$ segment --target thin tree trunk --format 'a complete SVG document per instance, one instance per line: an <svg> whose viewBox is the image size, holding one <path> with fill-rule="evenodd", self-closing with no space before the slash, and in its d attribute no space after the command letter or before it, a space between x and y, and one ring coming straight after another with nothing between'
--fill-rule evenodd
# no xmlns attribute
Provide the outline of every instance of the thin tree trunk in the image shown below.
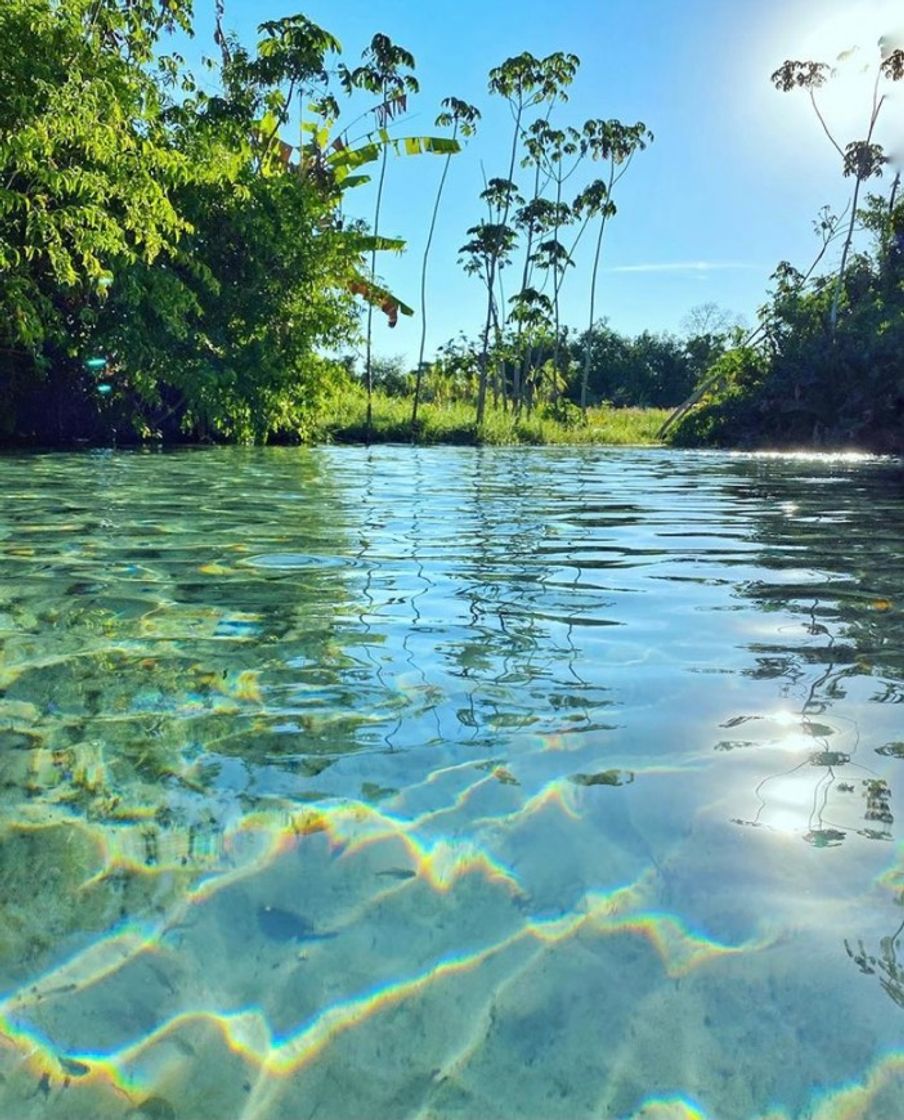
<svg viewBox="0 0 904 1120"><path fill-rule="evenodd" d="M505 361L499 362L498 358L494 367L493 388L493 398L494 408L498 409L500 395L502 398L503 410L505 410L506 399L505 394ZM502 336L502 330L500 324L498 307L493 307L494 337L498 355L501 348Z"/></svg>
<svg viewBox="0 0 904 1120"><path fill-rule="evenodd" d="M851 214L835 285L830 313L830 330L833 340L836 332L837 316L847 259L852 241L857 212L857 203L861 186L865 179L858 173L855 184L851 206ZM877 73L874 85L872 108L865 144L870 145L878 117L885 99L878 97L878 87L881 70ZM832 137L825 125L811 92L811 101L819 119L831 141ZM835 148L844 156L836 143Z"/></svg>
<svg viewBox="0 0 904 1120"><path fill-rule="evenodd" d="M489 262L489 273L487 278L488 306L480 364L480 375L476 419L478 425L482 423L484 418L486 399L489 335L492 324L494 295L497 270L495 256ZM520 122L523 110L520 106L516 115L508 178L510 183L517 155L517 147L520 131ZM506 204L499 223L503 226L507 223L510 206L510 191L506 197Z"/></svg>
<svg viewBox="0 0 904 1120"><path fill-rule="evenodd" d="M557 259L553 264L553 286L554 320L555 332L553 362L554 373L558 374L558 368L560 348L560 314L559 301L560 279ZM557 165L556 188L556 205L554 229L554 242L558 247L559 217L559 208L561 204L561 191L562 185L561 162ZM558 395L556 378L551 393L551 400L554 405Z"/></svg>
<svg viewBox="0 0 904 1120"><path fill-rule="evenodd" d="M484 421L487 385L487 365L489 342L489 335L492 324L493 300L492 271L492 262L488 262L486 279L488 294L488 302L486 320L484 325L479 366L478 394L476 416L476 423L478 427Z"/></svg>
<svg viewBox="0 0 904 1120"><path fill-rule="evenodd" d="M595 251L592 273L588 330L585 341L581 388L581 409L586 415L589 378L590 348L594 321L596 288L598 269L604 233L608 219L608 213L604 210L601 217L601 223ZM620 173L616 176L614 163L610 167L609 182L606 189L606 207L612 203L612 192L615 184L626 172L633 156L633 152L628 158Z"/></svg>
<svg viewBox="0 0 904 1120"><path fill-rule="evenodd" d="M372 365L372 339L373 303L371 298L368 303L366 342L366 362L365 373L367 400L366 417L366 441L370 442L372 431L372 402L373 388ZM376 265L377 241L379 234L379 219L388 153L388 147L384 142L375 211L374 228L374 245L371 255L371 282L376 283Z"/></svg>
<svg viewBox="0 0 904 1120"><path fill-rule="evenodd" d="M846 264L853 235L856 218L858 197L862 180L858 177L855 184L852 200L851 214L838 272L835 283L832 303L830 313L830 331L833 338L836 333L837 317Z"/></svg>
<svg viewBox="0 0 904 1120"><path fill-rule="evenodd" d="M529 362L526 357L523 367L517 357L520 350L520 345L523 332L523 321L519 318L517 332L516 357L513 364L512 394L513 400L513 413L520 413L523 386L529 367ZM531 274L531 266L530 259L533 242L533 227L528 221L524 265L522 273L521 292L523 293L528 287ZM541 166L538 158L535 169L535 181L531 203L535 203L540 195L540 182Z"/></svg>
<svg viewBox="0 0 904 1120"><path fill-rule="evenodd" d="M441 200L451 160L451 152L446 157L435 201L422 263L421 286L421 331L414 397L411 420L412 428L416 423L420 395L427 328L426 321L426 282L428 258L435 230ZM457 130L457 123L452 135L452 140L456 140Z"/></svg>
<svg viewBox="0 0 904 1120"><path fill-rule="evenodd" d="M605 214L602 219L596 245L591 281L588 331L585 339L581 387L581 409L586 414L588 391L591 343L594 320L597 276L602 244L606 225L606 219Z"/></svg>

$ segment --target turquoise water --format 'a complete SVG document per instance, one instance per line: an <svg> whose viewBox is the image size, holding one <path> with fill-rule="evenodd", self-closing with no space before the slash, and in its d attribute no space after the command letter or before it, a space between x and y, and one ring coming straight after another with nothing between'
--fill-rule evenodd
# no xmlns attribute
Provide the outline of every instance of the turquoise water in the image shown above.
<svg viewBox="0 0 904 1120"><path fill-rule="evenodd" d="M904 1098L904 466L870 459L611 451L328 448L4 456L0 468L0 1117L292 1120L303 1118L633 1118L637 1120L901 1120Z"/></svg>

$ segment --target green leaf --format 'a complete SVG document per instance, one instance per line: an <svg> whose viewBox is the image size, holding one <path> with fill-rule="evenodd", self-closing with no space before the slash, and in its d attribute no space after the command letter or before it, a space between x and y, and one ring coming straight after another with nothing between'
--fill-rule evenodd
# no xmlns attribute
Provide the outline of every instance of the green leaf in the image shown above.
<svg viewBox="0 0 904 1120"><path fill-rule="evenodd" d="M400 238L389 238L381 235L377 236L366 234L353 234L348 236L358 251L363 253L375 251L388 251L403 252L407 244L405 240Z"/></svg>

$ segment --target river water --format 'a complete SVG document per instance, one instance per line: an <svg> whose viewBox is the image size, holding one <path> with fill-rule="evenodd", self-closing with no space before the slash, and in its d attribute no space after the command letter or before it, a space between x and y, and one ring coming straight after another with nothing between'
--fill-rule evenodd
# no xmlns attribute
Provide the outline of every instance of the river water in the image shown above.
<svg viewBox="0 0 904 1120"><path fill-rule="evenodd" d="M904 1105L904 465L865 457L767 456L620 450L429 449L385 447L11 455L0 461L0 1114L9 1118L196 1120L627 1118L634 1120L901 1120Z"/></svg>

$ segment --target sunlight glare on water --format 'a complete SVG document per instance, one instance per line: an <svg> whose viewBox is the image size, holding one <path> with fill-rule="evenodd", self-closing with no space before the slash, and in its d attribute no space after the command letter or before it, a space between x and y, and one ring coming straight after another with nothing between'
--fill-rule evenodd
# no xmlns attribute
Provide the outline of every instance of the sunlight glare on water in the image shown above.
<svg viewBox="0 0 904 1120"><path fill-rule="evenodd" d="M23 455L0 457L0 887L0 1113L3 1117L294 1120L301 1117L900 1120L904 1095L904 614L904 468L895 460L645 451L437 449L387 447Z"/></svg>

